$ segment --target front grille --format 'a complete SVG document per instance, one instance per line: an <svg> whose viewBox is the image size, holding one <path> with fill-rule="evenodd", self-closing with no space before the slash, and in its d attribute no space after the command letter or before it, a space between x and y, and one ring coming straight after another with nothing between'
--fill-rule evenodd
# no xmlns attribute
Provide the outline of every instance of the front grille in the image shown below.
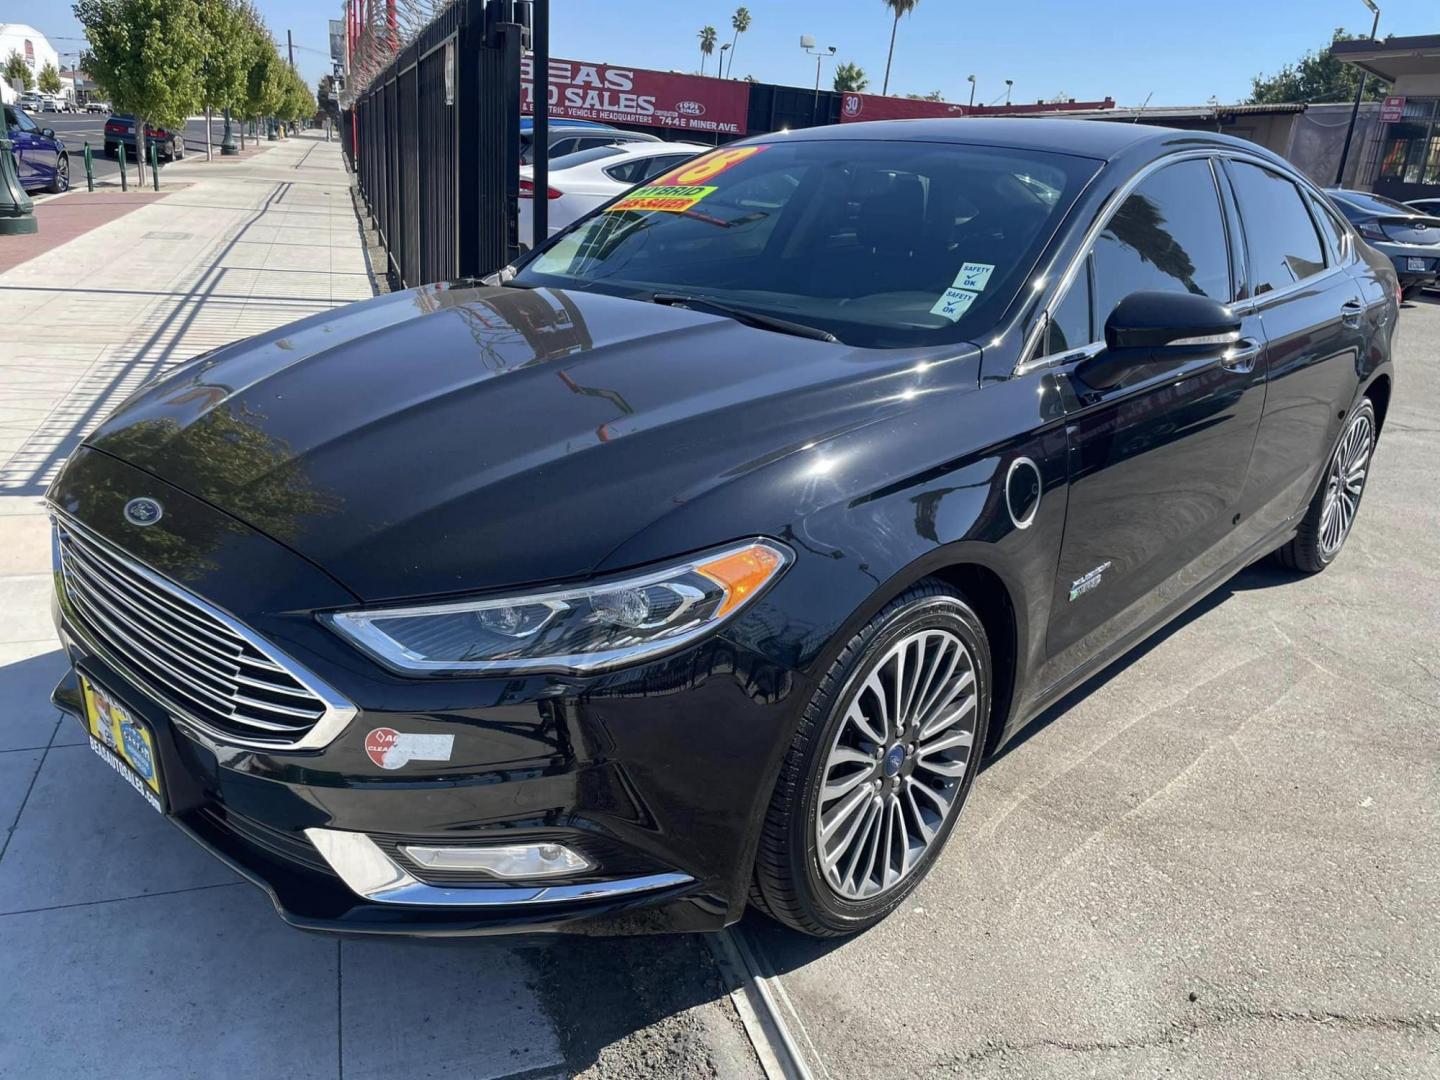
<svg viewBox="0 0 1440 1080"><path fill-rule="evenodd" d="M56 516L56 530L65 601L82 634L144 691L175 713L221 739L238 744L279 748L301 746L322 721L346 720L353 710L335 708L232 619L132 559L71 518Z"/></svg>

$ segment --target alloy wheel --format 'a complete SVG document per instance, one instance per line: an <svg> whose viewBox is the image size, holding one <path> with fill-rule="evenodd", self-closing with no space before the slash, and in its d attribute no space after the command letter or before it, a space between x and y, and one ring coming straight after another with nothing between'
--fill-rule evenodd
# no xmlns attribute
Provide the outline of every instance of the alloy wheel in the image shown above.
<svg viewBox="0 0 1440 1080"><path fill-rule="evenodd" d="M1374 444L1374 430L1370 415L1362 411L1353 418L1342 438L1332 459L1320 518L1318 544L1322 557L1328 561L1340 550L1354 521L1368 471L1369 460Z"/></svg>
<svg viewBox="0 0 1440 1080"><path fill-rule="evenodd" d="M814 822L816 849L826 882L838 895L850 901L870 900L894 888L917 867L953 811L972 752L977 720L976 666L973 655L957 635L945 629L925 629L910 634L891 645L850 696L824 766Z"/></svg>
<svg viewBox="0 0 1440 1080"><path fill-rule="evenodd" d="M57 193L67 191L69 187L68 160L67 156L61 155L57 160L56 168L55 185Z"/></svg>

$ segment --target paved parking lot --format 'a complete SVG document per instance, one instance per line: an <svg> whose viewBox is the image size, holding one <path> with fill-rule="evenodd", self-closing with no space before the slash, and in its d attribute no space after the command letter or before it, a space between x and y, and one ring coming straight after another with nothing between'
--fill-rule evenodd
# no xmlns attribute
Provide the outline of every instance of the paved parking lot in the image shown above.
<svg viewBox="0 0 1440 1080"><path fill-rule="evenodd" d="M1049 714L982 774L950 850L905 908L869 935L839 944L800 940L755 917L745 927L774 969L791 1024L817 1076L1440 1076L1440 502L1440 304L1427 299L1403 311L1397 388L1358 525L1341 560L1326 574L1302 580L1258 566ZM145 331L104 341L99 316L47 349L0 346L0 612L0 1077L758 1076L757 1067L702 939L690 938L433 943L339 942L285 929L261 895L190 844L106 769L46 701L63 665L48 622L48 538L36 497L92 413L147 367L369 291L341 176L296 139L213 181L191 162L176 167L194 180L171 211L150 205L105 228L190 233L184 266L145 256L118 272L78 251L90 277L63 284L49 254L0 277L0 303L32 313L77 289ZM114 235L93 238L96 253L113 250Z"/></svg>

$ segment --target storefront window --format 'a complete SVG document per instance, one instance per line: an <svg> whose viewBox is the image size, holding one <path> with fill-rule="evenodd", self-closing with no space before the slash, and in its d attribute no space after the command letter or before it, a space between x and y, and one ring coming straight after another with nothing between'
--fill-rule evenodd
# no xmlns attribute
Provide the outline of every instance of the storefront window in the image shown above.
<svg viewBox="0 0 1440 1080"><path fill-rule="evenodd" d="M1413 99L1406 102L1402 120L1387 125L1380 161L1379 176L1407 184L1440 183L1440 128L1435 119L1437 99Z"/></svg>

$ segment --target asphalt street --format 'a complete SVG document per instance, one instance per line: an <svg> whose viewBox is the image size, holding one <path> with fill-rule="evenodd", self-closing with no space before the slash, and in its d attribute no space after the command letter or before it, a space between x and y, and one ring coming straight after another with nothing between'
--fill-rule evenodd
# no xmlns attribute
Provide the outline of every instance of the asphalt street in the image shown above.
<svg viewBox="0 0 1440 1080"><path fill-rule="evenodd" d="M946 853L908 903L875 930L845 943L806 941L754 915L745 923L779 975L818 1077L1280 1077L1440 1077L1440 625L1440 296L1431 294L1401 310L1394 395L1354 531L1337 561L1319 576L1298 576L1262 563L1244 571L1190 613L1045 714L981 773Z"/></svg>
<svg viewBox="0 0 1440 1080"><path fill-rule="evenodd" d="M31 116L40 127L52 127L65 144L70 155L72 184L77 187L85 187L84 146L88 141L92 152L92 165L97 182L119 180L119 162L104 155L104 124L108 114L92 113L68 114L38 113ZM218 155L223 132L223 121L216 116L209 137L204 119L188 121L183 132L187 155L204 156L207 141L213 142L214 153ZM128 165L130 183L136 182L135 166L132 159ZM235 125L238 134L238 120Z"/></svg>

